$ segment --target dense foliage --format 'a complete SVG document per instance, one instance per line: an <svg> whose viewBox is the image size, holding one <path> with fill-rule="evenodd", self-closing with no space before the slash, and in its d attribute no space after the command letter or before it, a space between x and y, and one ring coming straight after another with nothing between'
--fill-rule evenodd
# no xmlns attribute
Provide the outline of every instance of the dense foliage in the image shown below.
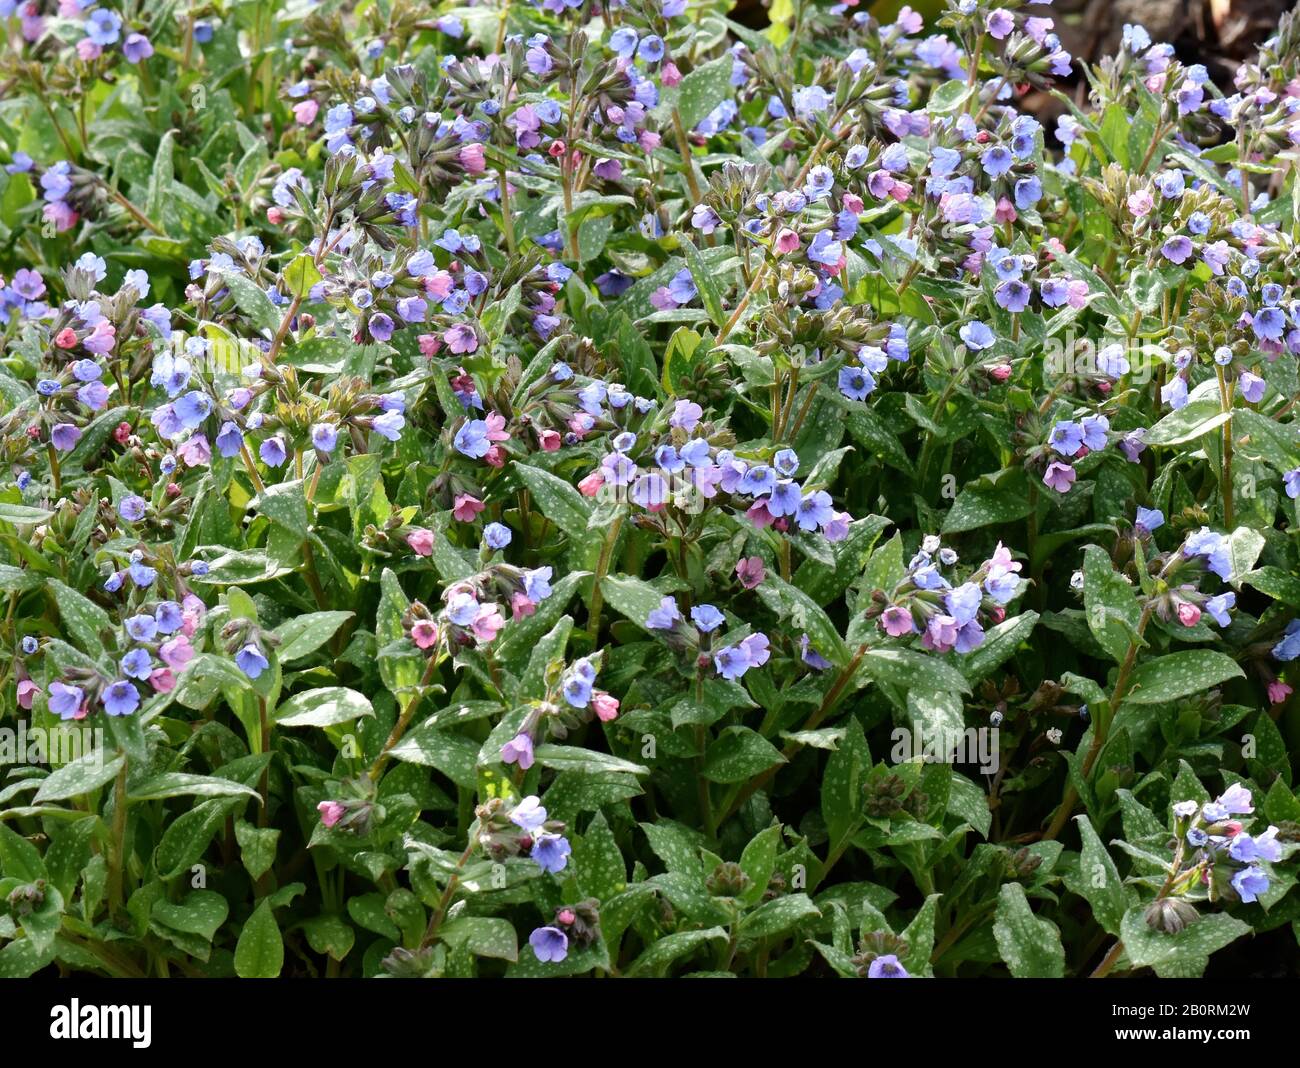
<svg viewBox="0 0 1300 1068"><path fill-rule="evenodd" d="M971 0L905 7L776 0L762 32L728 19L729 0L503 0L454 9L404 0L0 0L0 412L0 760L0 974L403 976L740 974L749 976L1200 975L1220 949L1238 974L1296 960L1300 802L1291 787L1300 720L1286 666L1299 655L1300 303L1293 284L1300 258L1300 20L1290 19L1227 87L1131 25L1120 54L1086 70L1062 50L1045 7Z"/></svg>

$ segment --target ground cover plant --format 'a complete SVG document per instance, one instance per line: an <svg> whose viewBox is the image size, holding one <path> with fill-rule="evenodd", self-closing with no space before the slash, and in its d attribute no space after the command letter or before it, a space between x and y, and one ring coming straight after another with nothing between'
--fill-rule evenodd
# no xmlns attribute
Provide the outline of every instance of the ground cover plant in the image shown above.
<svg viewBox="0 0 1300 1068"><path fill-rule="evenodd" d="M1047 6L967 0L909 6L774 0L762 30L729 18L729 0L505 0L464 7L407 1L0 0L0 592L0 975L399 977L743 975L866 978L1256 975L1295 970L1300 802L1292 788L1300 718L1290 667L1300 653L1298 363L1300 21L1292 16L1226 81L1130 24L1117 54L1087 66L1063 50Z"/></svg>

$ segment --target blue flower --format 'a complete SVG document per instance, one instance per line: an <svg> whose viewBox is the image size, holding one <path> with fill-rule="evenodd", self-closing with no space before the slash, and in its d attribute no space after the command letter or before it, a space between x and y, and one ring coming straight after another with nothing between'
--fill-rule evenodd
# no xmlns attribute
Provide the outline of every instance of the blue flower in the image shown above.
<svg viewBox="0 0 1300 1068"><path fill-rule="evenodd" d="M1259 896L1267 892L1270 885L1269 878L1262 868L1252 866L1241 870L1234 875L1230 883L1240 896L1243 903L1251 903L1257 900Z"/></svg>
<svg viewBox="0 0 1300 1068"><path fill-rule="evenodd" d="M833 500L825 490L817 490L803 496L796 514L796 520L801 529L810 530L826 525L834 518Z"/></svg>
<svg viewBox="0 0 1300 1068"><path fill-rule="evenodd" d="M1151 509L1139 506L1136 511L1135 528L1141 532L1150 533L1161 527L1164 523L1164 517L1161 511L1157 509Z"/></svg>
<svg viewBox="0 0 1300 1068"><path fill-rule="evenodd" d="M1292 620L1288 625L1281 640L1272 648L1272 656L1280 662L1288 662L1300 656L1300 620Z"/></svg>
<svg viewBox="0 0 1300 1068"><path fill-rule="evenodd" d="M1004 146L996 145L985 150L981 157L981 164L986 174L992 177L998 177L1008 172L1012 166L1013 160L1011 152Z"/></svg>
<svg viewBox="0 0 1300 1068"><path fill-rule="evenodd" d="M490 549L497 550L503 549L509 545L512 539L512 531L506 526L497 522L491 522L484 529L484 542Z"/></svg>
<svg viewBox="0 0 1300 1068"><path fill-rule="evenodd" d="M1050 434L1048 442L1055 451L1064 456L1073 456L1078 453L1084 442L1084 433L1079 424L1068 420L1057 421Z"/></svg>
<svg viewBox="0 0 1300 1068"><path fill-rule="evenodd" d="M995 336L992 330L984 323L978 320L971 320L963 325L959 331L959 336L968 348L979 351L989 347L995 342Z"/></svg>
<svg viewBox="0 0 1300 1068"><path fill-rule="evenodd" d="M104 8L97 8L83 21L83 30L94 44L104 47L110 46L119 40L122 23L122 17L115 12Z"/></svg>
<svg viewBox="0 0 1300 1068"><path fill-rule="evenodd" d="M547 566L535 569L527 569L523 571L521 579L526 597L535 603L539 603L549 597L552 591L550 582L553 572L552 567Z"/></svg>
<svg viewBox="0 0 1300 1068"><path fill-rule="evenodd" d="M485 421L476 419L467 421L456 434L454 440L454 447L463 455L472 458L481 458L486 455L490 448L487 425Z"/></svg>
<svg viewBox="0 0 1300 1068"><path fill-rule="evenodd" d="M139 692L131 682L124 680L118 680L104 690L102 696L102 700L105 710L110 716L119 717L129 715L139 707L140 701Z"/></svg>
<svg viewBox="0 0 1300 1068"><path fill-rule="evenodd" d="M837 384L841 393L850 399L862 401L876 389L875 379L867 369L862 367L844 366L839 371Z"/></svg>
<svg viewBox="0 0 1300 1068"><path fill-rule="evenodd" d="M645 624L648 629L669 630L674 629L676 623L683 618L674 596L664 596L658 608L651 611L648 616Z"/></svg>
<svg viewBox="0 0 1300 1068"><path fill-rule="evenodd" d="M286 462L287 454L282 436L278 434L264 440L259 447L259 456L268 467L280 467Z"/></svg>
<svg viewBox="0 0 1300 1068"><path fill-rule="evenodd" d="M973 582L967 582L949 591L944 597L944 603L950 615L962 626L975 620L982 600L981 588Z"/></svg>
<svg viewBox="0 0 1300 1068"><path fill-rule="evenodd" d="M840 242L836 241L833 233L829 228L818 232L813 239L808 248L807 257L810 261L827 266L833 266L837 265L842 254L842 246Z"/></svg>
<svg viewBox="0 0 1300 1068"><path fill-rule="evenodd" d="M250 679L257 679L269 666L269 662L257 645L250 642L237 652L235 659L236 664Z"/></svg>
<svg viewBox="0 0 1300 1068"><path fill-rule="evenodd" d="M590 702L592 694L592 682L580 674L575 673L569 675L562 684L561 690L566 702L572 707L580 709L586 708Z"/></svg>
<svg viewBox="0 0 1300 1068"><path fill-rule="evenodd" d="M152 670L152 660L147 650L137 647L126 654L119 662L123 674L131 678L142 680L148 680Z"/></svg>
<svg viewBox="0 0 1300 1068"><path fill-rule="evenodd" d="M566 867L568 857L572 851L569 842L560 835L542 831L535 836L530 856L544 871L556 875Z"/></svg>
<svg viewBox="0 0 1300 1068"><path fill-rule="evenodd" d="M1205 610L1214 620L1219 627L1226 627L1230 625L1231 621L1228 611L1235 606L1235 593L1229 591L1210 598L1205 602Z"/></svg>
<svg viewBox="0 0 1300 1068"><path fill-rule="evenodd" d="M691 619L702 633L710 633L715 630L725 622L725 616L714 606L710 604L702 604L691 608Z"/></svg>

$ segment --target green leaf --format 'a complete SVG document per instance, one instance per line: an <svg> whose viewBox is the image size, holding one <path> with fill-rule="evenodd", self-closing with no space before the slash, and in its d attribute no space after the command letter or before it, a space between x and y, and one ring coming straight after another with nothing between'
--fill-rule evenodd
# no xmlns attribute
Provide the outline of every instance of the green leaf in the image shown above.
<svg viewBox="0 0 1300 1068"><path fill-rule="evenodd" d="M785 758L766 738L749 728L742 726L733 726L725 729L708 748L702 772L703 777L713 782L727 784L743 782L755 777L775 765L785 762Z"/></svg>
<svg viewBox="0 0 1300 1068"><path fill-rule="evenodd" d="M1027 611L1021 614L1005 620L987 631L984 642L974 651L958 658L959 668L972 685L985 679L1005 662L1028 640L1039 618L1038 612Z"/></svg>
<svg viewBox="0 0 1300 1068"><path fill-rule="evenodd" d="M690 131L724 100L730 98L733 93L731 83L732 61L730 56L725 56L702 65L684 76L677 89L676 104L684 127ZM665 97L671 102L672 96L666 92Z"/></svg>
<svg viewBox="0 0 1300 1068"><path fill-rule="evenodd" d="M737 929L737 936L748 939L773 938L785 935L801 923L820 918L821 912L806 894L797 893L774 898L744 917Z"/></svg>
<svg viewBox="0 0 1300 1068"><path fill-rule="evenodd" d="M1144 919L1145 906L1135 905L1125 914L1121 928L1121 939L1124 946L1124 955L1133 968L1152 966L1159 975L1169 977L1200 977L1211 954L1250 932L1250 926L1241 920L1222 912L1203 915L1189 926L1175 934L1152 930Z"/></svg>
<svg viewBox="0 0 1300 1068"><path fill-rule="evenodd" d="M275 713L276 725L291 727L304 726L326 727L375 715L369 699L357 691L341 687L325 687L309 690L295 695L279 706Z"/></svg>
<svg viewBox="0 0 1300 1068"><path fill-rule="evenodd" d="M672 963L711 942L727 941L728 935L723 927L713 927L705 930L682 931L659 938L628 967L624 974L628 977L663 977Z"/></svg>
<svg viewBox="0 0 1300 1068"><path fill-rule="evenodd" d="M454 948L464 948L477 956L513 961L518 958L518 945L515 929L507 919L477 916L463 916L446 923L439 932L440 940Z"/></svg>
<svg viewBox="0 0 1300 1068"><path fill-rule="evenodd" d="M591 774L620 773L646 776L650 770L645 766L607 754L574 746L546 743L535 748L535 761L542 766L558 771L581 772Z"/></svg>
<svg viewBox="0 0 1300 1068"><path fill-rule="evenodd" d="M1028 497L1028 484L1023 468L1011 468L992 475L986 475L966 485L960 492L944 518L941 529L944 534L963 532L993 525L1011 524L1028 516L1032 510Z"/></svg>
<svg viewBox="0 0 1300 1068"><path fill-rule="evenodd" d="M434 768L459 785L472 790L477 784L476 764L479 752L479 743L434 724L426 722L407 734L400 742L389 751L390 756L403 762Z"/></svg>
<svg viewBox="0 0 1300 1068"><path fill-rule="evenodd" d="M1197 650L1169 654L1141 665L1133 673L1128 691L1124 698L1124 703L1143 705L1163 703L1193 694L1202 693L1230 679L1244 677L1244 673L1234 660L1224 654L1208 650Z"/></svg>
<svg viewBox="0 0 1300 1068"><path fill-rule="evenodd" d="M41 784L32 802L36 804L65 800L92 792L115 778L125 760L125 755L120 753L108 760L103 749L96 749L52 772Z"/></svg>
<svg viewBox="0 0 1300 1068"><path fill-rule="evenodd" d="M1062 978L1064 974L1064 954L1059 931L1054 924L1034 916L1026 898L1024 890L1018 883L1005 883L1000 889L993 931L999 953L1015 978Z"/></svg>
<svg viewBox="0 0 1300 1068"><path fill-rule="evenodd" d="M0 876L16 879L23 883L31 883L48 878L46 868L39 852L34 845L0 821Z"/></svg>
<svg viewBox="0 0 1300 1068"><path fill-rule="evenodd" d="M872 766L871 756L861 724L852 716L845 721L846 731L843 739L827 761L821 784L820 807L830 840L834 846L851 836L861 822L865 803L864 788Z"/></svg>
<svg viewBox="0 0 1300 1068"><path fill-rule="evenodd" d="M1099 547L1090 545L1085 550L1083 567L1085 615L1090 630L1104 650L1117 662L1125 660L1130 642L1138 642L1137 629L1141 615L1134 588L1114 570L1109 555Z"/></svg>
<svg viewBox="0 0 1300 1068"><path fill-rule="evenodd" d="M728 318L723 306L721 292L716 281L716 273L707 266L689 235L680 232L677 237L682 252L705 309L716 326L722 327Z"/></svg>
<svg viewBox="0 0 1300 1068"><path fill-rule="evenodd" d="M65 628L84 651L94 656L99 655L103 650L102 634L113 630L112 620L106 611L57 579L49 578L46 584L53 596Z"/></svg>
<svg viewBox="0 0 1300 1068"><path fill-rule="evenodd" d="M245 820L239 820L235 826L236 839L241 851L241 858L246 869L254 880L258 879L269 870L274 862L280 830L276 828L259 828Z"/></svg>
<svg viewBox="0 0 1300 1068"><path fill-rule="evenodd" d="M258 329L273 334L279 329L281 314L263 291L249 278L233 271L218 272L222 282L226 285L240 310L247 316L251 324Z"/></svg>
<svg viewBox="0 0 1300 1068"><path fill-rule="evenodd" d="M316 284L321 281L322 276L315 264L311 255L303 251L284 269L284 280L288 288L289 293L298 298L305 299Z"/></svg>
<svg viewBox="0 0 1300 1068"><path fill-rule="evenodd" d="M1123 883L1117 867L1099 838L1088 816L1082 814L1074 818L1083 843L1077 869L1065 876L1065 883L1071 891L1088 901L1094 917L1102 928L1118 937L1123 918L1133 896Z"/></svg>
<svg viewBox="0 0 1300 1068"><path fill-rule="evenodd" d="M54 513L46 509L20 504L4 502L0 504L0 520L17 526L22 525L31 525L45 522L53 517Z"/></svg>
<svg viewBox="0 0 1300 1068"><path fill-rule="evenodd" d="M279 927L271 910L270 901L263 899L246 922L239 936L234 955L234 966L236 974L241 978L275 978L280 975L284 961L284 947Z"/></svg>
<svg viewBox="0 0 1300 1068"><path fill-rule="evenodd" d="M323 611L292 617L272 632L280 643L275 650L282 665L307 656L333 637L340 627L355 615L349 611Z"/></svg>
<svg viewBox="0 0 1300 1068"><path fill-rule="evenodd" d="M788 632L797 635L805 632L823 656L837 666L843 666L849 661L849 651L833 622L819 604L797 587L783 581L779 576L769 574L757 591L768 609L781 618Z"/></svg>
<svg viewBox="0 0 1300 1068"><path fill-rule="evenodd" d="M566 533L580 542L585 542L588 536L588 523L592 510L592 503L569 483L544 470L516 460L514 466L516 473L528 488L539 510Z"/></svg>
<svg viewBox="0 0 1300 1068"><path fill-rule="evenodd" d="M129 788L128 801L136 802L182 796L190 796L214 798L246 797L259 798L257 791L233 780L180 772L166 772L151 777L145 781Z"/></svg>

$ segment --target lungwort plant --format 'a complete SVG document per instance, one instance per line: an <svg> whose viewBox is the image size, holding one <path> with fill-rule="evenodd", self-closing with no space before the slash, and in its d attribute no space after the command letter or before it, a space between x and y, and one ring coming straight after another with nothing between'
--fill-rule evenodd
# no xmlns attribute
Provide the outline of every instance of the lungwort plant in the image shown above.
<svg viewBox="0 0 1300 1068"><path fill-rule="evenodd" d="M1300 391L1300 19L1290 17L1229 84L1130 25L1119 54L1085 69L1060 46L1049 10L978 0L907 6L778 0L761 32L730 19L728 0L487 0L473 6L256 0L0 0L0 594L0 975L211 976L1031 976L1251 974L1296 964L1300 803L1292 788L1300 722L1290 665L1300 656L1300 433L1293 408Z"/></svg>

